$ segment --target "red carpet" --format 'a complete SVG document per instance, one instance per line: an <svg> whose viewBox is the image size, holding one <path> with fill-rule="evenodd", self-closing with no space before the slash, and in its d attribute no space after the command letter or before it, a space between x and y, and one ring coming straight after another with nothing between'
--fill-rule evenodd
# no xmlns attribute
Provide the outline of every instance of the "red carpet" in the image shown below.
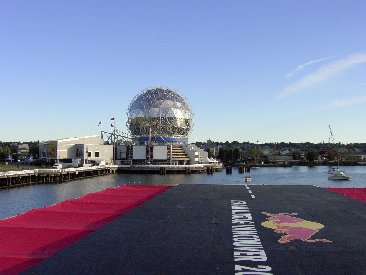
<svg viewBox="0 0 366 275"><path fill-rule="evenodd" d="M358 200L362 202L366 203L366 188L326 188L327 190L338 193L347 197Z"/></svg>
<svg viewBox="0 0 366 275"><path fill-rule="evenodd" d="M0 273L12 274L16 274L29 268L33 265L52 255L81 238L136 207L169 188L165 186L150 186L124 185L116 188L111 188L75 199L71 199L45 208L35 209L20 215L0 221Z"/></svg>

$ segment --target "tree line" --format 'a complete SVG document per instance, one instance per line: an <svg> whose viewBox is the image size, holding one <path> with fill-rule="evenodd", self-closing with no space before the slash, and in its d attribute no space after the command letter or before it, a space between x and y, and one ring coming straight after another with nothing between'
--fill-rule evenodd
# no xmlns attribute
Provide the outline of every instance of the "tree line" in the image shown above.
<svg viewBox="0 0 366 275"><path fill-rule="evenodd" d="M17 160L18 154L18 144L16 143L0 143L0 161L4 161L9 155L13 157L14 160ZM39 151L39 147L38 142L30 142L26 144L30 145L29 146L29 151L26 156L27 157L31 156L29 155L38 156Z"/></svg>
<svg viewBox="0 0 366 275"><path fill-rule="evenodd" d="M212 151L208 150L209 157L214 157L218 159L226 165L232 165L244 163L251 164L257 164L261 163L266 164L272 164L276 162L276 156L280 156L279 151L273 150L268 154L264 154L259 147L252 147L248 152L238 148L220 147L219 151L217 155L213 155ZM318 159L321 154L314 150L309 149L305 153L301 153L299 150L295 150L291 151L290 155L293 161L303 164L314 164ZM334 150L328 150L323 157L329 162L337 160L337 152Z"/></svg>

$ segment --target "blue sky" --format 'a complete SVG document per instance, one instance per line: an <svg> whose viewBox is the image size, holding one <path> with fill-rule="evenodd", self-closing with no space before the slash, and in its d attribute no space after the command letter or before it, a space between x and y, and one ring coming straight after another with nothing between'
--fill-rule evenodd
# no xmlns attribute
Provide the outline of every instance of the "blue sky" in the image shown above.
<svg viewBox="0 0 366 275"><path fill-rule="evenodd" d="M162 85L179 90L190 101L195 113L195 125L189 141L203 141L210 139L217 141L283 142L327 142L329 137L328 124L332 125L336 142L366 142L366 1L193 1L39 1L15 1L0 1L0 135L0 141L46 140L99 133L98 122L102 121L102 129L109 130L110 117L115 117L117 127L125 131L126 112L129 104L135 95L146 88Z"/></svg>

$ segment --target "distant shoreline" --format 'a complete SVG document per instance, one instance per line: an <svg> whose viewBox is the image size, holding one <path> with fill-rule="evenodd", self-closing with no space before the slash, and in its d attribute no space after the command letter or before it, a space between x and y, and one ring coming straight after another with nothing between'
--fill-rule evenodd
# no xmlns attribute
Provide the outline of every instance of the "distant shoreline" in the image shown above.
<svg viewBox="0 0 366 275"><path fill-rule="evenodd" d="M301 166L301 167L305 166L310 167L320 166L327 167L334 166L338 166L336 163L332 164L300 164L296 163L298 164L227 164L225 165L224 163L225 168L227 166L237 167L242 166L251 167L266 167L283 168ZM343 164L339 164L339 166L366 166L366 163L348 164L350 163L341 163Z"/></svg>

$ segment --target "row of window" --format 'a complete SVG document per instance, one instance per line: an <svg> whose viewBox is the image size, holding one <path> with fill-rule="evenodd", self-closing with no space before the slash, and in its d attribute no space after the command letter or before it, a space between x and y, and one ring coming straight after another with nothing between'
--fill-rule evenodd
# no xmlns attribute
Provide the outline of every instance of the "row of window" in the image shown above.
<svg viewBox="0 0 366 275"><path fill-rule="evenodd" d="M95 151L97 152L94 152L94 157L99 157L99 152ZM88 157L92 157L92 152L88 151L90 152L86 152L88 153Z"/></svg>

